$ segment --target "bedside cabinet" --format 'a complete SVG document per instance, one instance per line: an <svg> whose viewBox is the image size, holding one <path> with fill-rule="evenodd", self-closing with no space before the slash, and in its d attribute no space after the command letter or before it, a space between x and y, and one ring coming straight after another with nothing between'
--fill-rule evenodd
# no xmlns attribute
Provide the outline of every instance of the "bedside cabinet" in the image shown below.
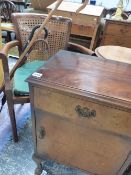
<svg viewBox="0 0 131 175"><path fill-rule="evenodd" d="M128 169L131 164L131 153L130 155L131 147L131 66L124 64L107 60L102 60L96 57L93 57L82 54L66 51L60 51L50 59L47 64L40 68L35 75L40 75L38 76L31 76L28 79L30 89L30 93L32 113L34 148L34 154L33 158L37 164L35 172L36 175L40 175L44 167L42 167L42 161L45 160L51 159L56 161L82 170L92 175L121 175Z"/></svg>
<svg viewBox="0 0 131 175"><path fill-rule="evenodd" d="M121 21L111 20L107 19L105 24L104 31L102 39L101 45L116 45L120 46L127 47L131 48L131 22Z"/></svg>

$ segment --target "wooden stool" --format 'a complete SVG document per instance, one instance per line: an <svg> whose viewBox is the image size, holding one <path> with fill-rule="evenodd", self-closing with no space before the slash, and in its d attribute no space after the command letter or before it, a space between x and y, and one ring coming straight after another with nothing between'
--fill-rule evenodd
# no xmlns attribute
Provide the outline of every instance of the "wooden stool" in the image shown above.
<svg viewBox="0 0 131 175"><path fill-rule="evenodd" d="M108 45L110 46L101 46L95 49L95 52L98 57L101 57L105 59L109 59L111 60L118 61L126 63L131 64L131 49L129 48L118 46L114 46Z"/></svg>

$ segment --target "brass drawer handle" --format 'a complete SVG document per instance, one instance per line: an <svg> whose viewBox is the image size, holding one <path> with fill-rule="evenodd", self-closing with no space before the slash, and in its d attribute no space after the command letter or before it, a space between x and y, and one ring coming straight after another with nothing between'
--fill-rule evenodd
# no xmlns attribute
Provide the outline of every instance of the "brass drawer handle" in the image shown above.
<svg viewBox="0 0 131 175"><path fill-rule="evenodd" d="M43 139L45 137L46 133L46 131L44 127L40 127L38 131L38 135L39 139Z"/></svg>
<svg viewBox="0 0 131 175"><path fill-rule="evenodd" d="M82 108L80 105L77 105L75 109L75 110L78 114L80 117L91 118L96 117L96 111L94 110L90 110L89 108L85 107Z"/></svg>

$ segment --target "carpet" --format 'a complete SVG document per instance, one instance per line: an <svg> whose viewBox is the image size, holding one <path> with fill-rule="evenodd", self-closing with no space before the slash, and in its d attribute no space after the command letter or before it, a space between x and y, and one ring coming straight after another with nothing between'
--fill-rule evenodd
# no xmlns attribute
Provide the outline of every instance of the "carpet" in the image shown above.
<svg viewBox="0 0 131 175"><path fill-rule="evenodd" d="M10 122L10 118L9 117L7 104L6 103L3 107L0 118L0 151L4 150L3 149L10 140L12 140L12 131ZM30 118L31 115L30 110L30 104L26 104L22 105L15 105L16 121L17 125L18 133L19 134L20 129L23 128L26 123L28 118Z"/></svg>

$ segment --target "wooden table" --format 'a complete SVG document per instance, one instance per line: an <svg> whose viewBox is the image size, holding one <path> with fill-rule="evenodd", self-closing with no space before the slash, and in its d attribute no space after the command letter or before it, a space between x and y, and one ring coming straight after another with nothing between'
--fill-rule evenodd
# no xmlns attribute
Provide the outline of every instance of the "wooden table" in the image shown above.
<svg viewBox="0 0 131 175"><path fill-rule="evenodd" d="M118 46L101 46L97 48L96 48L95 52L98 57L101 57L105 59L109 59L112 60L126 63L131 64L131 49L129 48Z"/></svg>
<svg viewBox="0 0 131 175"><path fill-rule="evenodd" d="M0 24L1 26L1 31L6 31L7 33L6 42L12 41L11 40L11 33L14 32L14 25L13 24L9 22L10 23L6 22L8 23L3 22Z"/></svg>
<svg viewBox="0 0 131 175"><path fill-rule="evenodd" d="M90 174L105 175L122 175L131 164L131 66L127 64L112 62L109 60L105 60L77 53L65 51L60 51L50 59L46 65L45 65L36 72L30 76L28 80L30 89L30 94L32 113L33 128L34 148L34 155L33 157L37 164L37 167L35 175L40 175L42 172L42 160L49 159L55 160L66 165L78 168Z"/></svg>
<svg viewBox="0 0 131 175"><path fill-rule="evenodd" d="M14 32L14 25L11 23L6 23L2 22L1 25L1 30L3 31L7 31Z"/></svg>

